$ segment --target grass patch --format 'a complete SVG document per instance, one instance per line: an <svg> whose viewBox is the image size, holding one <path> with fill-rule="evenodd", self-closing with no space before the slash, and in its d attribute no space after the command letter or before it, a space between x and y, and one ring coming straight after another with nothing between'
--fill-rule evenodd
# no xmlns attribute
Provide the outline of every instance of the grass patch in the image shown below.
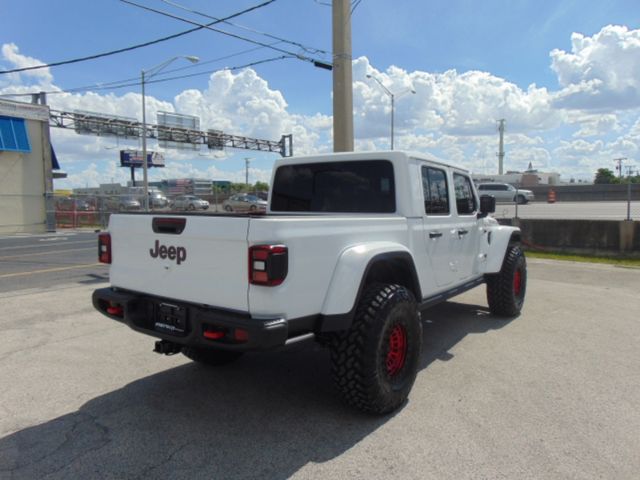
<svg viewBox="0 0 640 480"><path fill-rule="evenodd" d="M544 252L528 250L526 252L526 256L530 258L550 259L555 260L579 262L605 264L629 267L633 267L640 268L640 258L620 257L593 256L589 255L581 255L556 252Z"/></svg>

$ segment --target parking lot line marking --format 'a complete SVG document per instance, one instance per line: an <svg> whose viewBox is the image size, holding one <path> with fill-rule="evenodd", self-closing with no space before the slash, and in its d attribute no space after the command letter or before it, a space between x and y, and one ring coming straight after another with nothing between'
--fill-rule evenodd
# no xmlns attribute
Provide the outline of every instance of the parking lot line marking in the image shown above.
<svg viewBox="0 0 640 480"><path fill-rule="evenodd" d="M26 272L19 272L8 274L4 274L0 275L0 279L5 278L37 274L53 272L75 269L92 267L102 265L104 265L100 263L94 263L90 264L84 264L65 267L61 267L48 269L38 270Z"/></svg>
<svg viewBox="0 0 640 480"><path fill-rule="evenodd" d="M17 258L31 256L38 256L52 254L70 252L75 252L85 250L95 250L97 253L97 248L93 247L84 247L86 248L72 249L58 250L45 252L35 253L28 253L16 255L8 256L4 256L0 257L0 261L4 260Z"/></svg>

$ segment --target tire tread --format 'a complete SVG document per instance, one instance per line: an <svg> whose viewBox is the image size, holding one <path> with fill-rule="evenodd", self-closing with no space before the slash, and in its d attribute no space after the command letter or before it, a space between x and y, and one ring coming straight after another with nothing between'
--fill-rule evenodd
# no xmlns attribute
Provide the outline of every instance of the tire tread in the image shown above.
<svg viewBox="0 0 640 480"><path fill-rule="evenodd" d="M491 313L498 316L514 317L520 313L522 306L522 301L518 302L513 291L513 275L520 261L523 261L524 276L522 289L526 289L526 264L522 250L518 245L513 245L508 248L502 267L499 273L486 276L487 292L487 299Z"/></svg>
<svg viewBox="0 0 640 480"><path fill-rule="evenodd" d="M397 399L389 396L386 397L376 394L376 386L380 380L377 376L377 370L368 364L376 359L366 359L367 344L371 341L371 336L375 331L374 324L378 322L389 304L391 297L396 296L396 301L416 303L413 296L406 288L399 285L387 284L373 284L366 289L358 304L355 317L350 329L334 337L331 347L332 375L336 386L347 403L364 412L380 414L389 412L398 408ZM409 382L409 390L415 378L415 371ZM422 339L420 334L419 342L421 345Z"/></svg>

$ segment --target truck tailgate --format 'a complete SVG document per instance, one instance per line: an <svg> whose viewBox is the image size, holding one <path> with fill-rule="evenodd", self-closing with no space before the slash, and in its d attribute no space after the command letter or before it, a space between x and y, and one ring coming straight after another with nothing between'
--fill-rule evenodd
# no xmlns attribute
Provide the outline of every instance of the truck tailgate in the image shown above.
<svg viewBox="0 0 640 480"><path fill-rule="evenodd" d="M247 243L248 217L217 216L135 215L113 215L109 223L112 245L112 262L110 270L110 279L112 286L168 298L242 311L248 311ZM159 228L177 221L179 226L184 219L183 229Z"/></svg>

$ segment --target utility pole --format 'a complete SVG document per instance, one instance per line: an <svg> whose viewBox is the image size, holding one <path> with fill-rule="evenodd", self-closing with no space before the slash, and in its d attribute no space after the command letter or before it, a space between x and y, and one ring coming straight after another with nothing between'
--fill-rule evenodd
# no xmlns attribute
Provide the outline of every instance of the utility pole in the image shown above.
<svg viewBox="0 0 640 480"><path fill-rule="evenodd" d="M352 71L351 17L350 9L351 5L350 0L332 0L333 49L333 124L334 152L349 152L354 150L353 125Z"/></svg>
<svg viewBox="0 0 640 480"><path fill-rule="evenodd" d="M246 157L245 160L245 182L248 187L249 184L248 180L249 170L249 164L252 159Z"/></svg>
<svg viewBox="0 0 640 480"><path fill-rule="evenodd" d="M618 163L617 167L616 165L616 170L618 171L619 179L623 178L622 177L622 164L626 159L627 161L627 157L619 157L621 158L617 158L613 159L613 161Z"/></svg>
<svg viewBox="0 0 640 480"><path fill-rule="evenodd" d="M499 163L498 168L498 174L501 175L503 174L504 156L505 156L504 147L504 139L505 123L505 119L501 119L497 122L499 123L498 127L499 135L499 146L498 159Z"/></svg>

